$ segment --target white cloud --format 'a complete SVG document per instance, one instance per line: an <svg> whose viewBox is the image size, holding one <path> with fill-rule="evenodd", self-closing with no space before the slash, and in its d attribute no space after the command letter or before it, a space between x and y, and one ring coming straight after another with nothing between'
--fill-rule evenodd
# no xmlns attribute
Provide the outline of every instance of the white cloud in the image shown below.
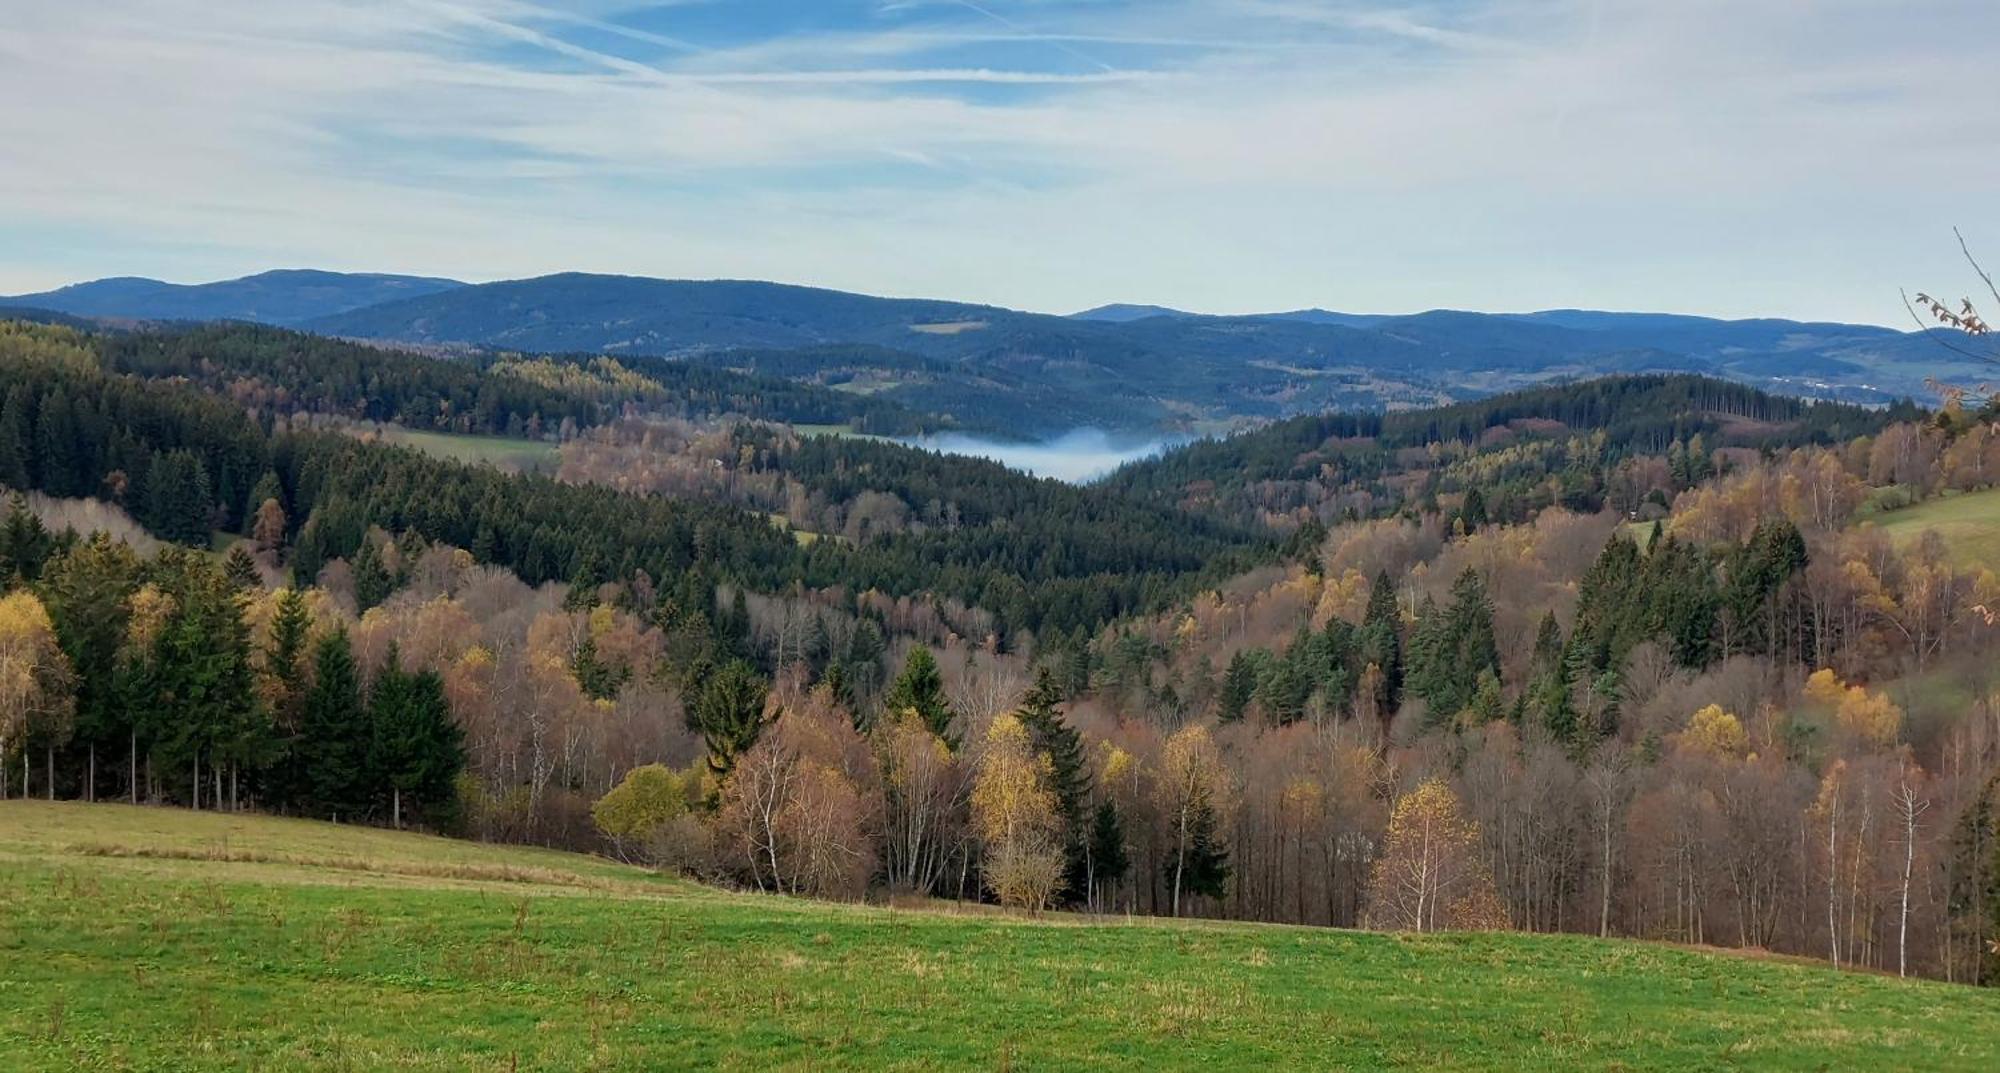
<svg viewBox="0 0 2000 1073"><path fill-rule="evenodd" d="M1961 43L2000 40L2000 10L1967 0L1921 3L1893 13L1861 0L1356 4L1298 0L922 5L818 33L715 44L677 29L672 8L640 28L614 13L496 0L408 3L112 0L86 5L29 0L1 40L0 161L0 292L128 271L196 279L284 264L419 271L481 279L577 268L694 276L751 276L1061 310L1122 299L1222 310L1322 305L1367 309L1589 305L1893 319L1895 287L1954 279L1947 225L1989 195L2000 161L1987 55Z"/></svg>

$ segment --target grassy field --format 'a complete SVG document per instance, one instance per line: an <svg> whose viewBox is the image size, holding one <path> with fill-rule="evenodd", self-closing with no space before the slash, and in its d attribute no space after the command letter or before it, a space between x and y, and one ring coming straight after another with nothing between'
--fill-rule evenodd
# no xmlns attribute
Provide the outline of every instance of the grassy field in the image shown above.
<svg viewBox="0 0 2000 1073"><path fill-rule="evenodd" d="M1208 1069L1991 1070L2000 1066L2000 994L1665 946L1495 934L1412 937L1250 925L1015 920L995 914L829 905L723 893L586 857L297 822L134 808L6 801L0 809L0 1063L12 1070Z"/></svg>
<svg viewBox="0 0 2000 1073"><path fill-rule="evenodd" d="M1965 567L1980 566L2000 572L2000 488L1934 498L1912 506L1876 515L1872 521L1899 543L1915 541L1925 529L1935 529L1944 538L1956 561Z"/></svg>
<svg viewBox="0 0 2000 1073"><path fill-rule="evenodd" d="M386 441L414 447L433 455L474 464L489 463L503 470L523 472L553 471L560 462L560 451L556 444L544 440L414 430L384 425L380 430L380 437Z"/></svg>

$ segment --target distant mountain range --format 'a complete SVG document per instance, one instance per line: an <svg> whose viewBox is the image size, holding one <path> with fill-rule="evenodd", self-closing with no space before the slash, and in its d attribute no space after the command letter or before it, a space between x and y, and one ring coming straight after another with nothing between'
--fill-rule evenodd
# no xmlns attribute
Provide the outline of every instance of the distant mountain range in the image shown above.
<svg viewBox="0 0 2000 1073"><path fill-rule="evenodd" d="M353 338L529 351L661 355L733 367L787 370L787 376L888 397L912 407L1036 435L1086 425L1126 431L1212 431L1235 422L1327 410L1431 405L1548 381L1623 372L1690 372L1721 376L1785 393L1873 403L1924 392L1927 376L1976 381L1991 371L1921 335L1865 325L1574 310L1503 314L1440 310L1410 315L1351 314L1315 309L1242 316L1209 316L1149 305L1111 305L1063 317L952 301L895 299L757 281L691 281L573 273L482 284L421 277L290 270L195 286L120 277L0 300L0 307L32 307L83 317L152 320L244 319Z"/></svg>
<svg viewBox="0 0 2000 1073"><path fill-rule="evenodd" d="M76 284L46 292L0 298L0 306L41 309L87 317L150 320L241 320L288 326L366 306L465 286L455 280L401 275L340 273L306 269L270 271L232 280L203 284L176 284L140 277L114 277Z"/></svg>

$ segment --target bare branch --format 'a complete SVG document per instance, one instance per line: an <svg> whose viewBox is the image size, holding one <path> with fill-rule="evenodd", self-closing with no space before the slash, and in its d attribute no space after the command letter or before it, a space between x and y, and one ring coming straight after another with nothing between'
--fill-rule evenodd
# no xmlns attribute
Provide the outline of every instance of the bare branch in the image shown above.
<svg viewBox="0 0 2000 1073"><path fill-rule="evenodd" d="M1953 227L1954 234L1958 241L1963 255L1988 288L1996 303L2000 303L2000 287L1996 287L1994 279L1983 267L1970 252L1968 245L1958 227Z"/></svg>

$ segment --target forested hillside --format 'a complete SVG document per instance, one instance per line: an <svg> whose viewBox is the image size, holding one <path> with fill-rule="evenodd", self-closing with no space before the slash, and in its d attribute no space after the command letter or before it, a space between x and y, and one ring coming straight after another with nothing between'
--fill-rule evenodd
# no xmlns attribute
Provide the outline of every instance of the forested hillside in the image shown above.
<svg viewBox="0 0 2000 1073"><path fill-rule="evenodd" d="M916 895L1052 907L1389 928L1575 931L1760 948L1971 983L2000 980L2000 730L1993 565L1929 534L1883 531L1898 509L1989 494L2000 477L2000 441L1987 413L1806 404L1694 377L1626 377L1554 387L1421 413L1324 416L1194 446L1088 487L1031 479L993 463L704 412L698 380L675 382L648 364L490 354L461 362L240 329L136 337L0 326L0 483L27 492L0 515L0 637L18 670L0 712L0 785L12 792L274 811L590 848L728 885L814 896ZM326 430L326 418L380 394L414 413L488 413L481 429L575 405L554 476L510 474Z"/></svg>
<svg viewBox="0 0 2000 1073"><path fill-rule="evenodd" d="M1416 507L1435 512L1439 500L1477 491L1481 517L1522 522L1552 503L1584 511L1609 506L1632 515L1650 498L1662 508L1673 493L1713 474L1712 452L1754 453L1806 444L1841 443L1917 414L1909 403L1876 410L1776 396L1724 381L1692 376L1630 376L1539 388L1420 411L1337 413L1291 418L1248 433L1199 441L1123 467L1105 482L1136 497L1240 519L1262 518L1288 527L1310 517L1326 521ZM1642 459L1665 459L1671 470L1660 480L1639 479Z"/></svg>

